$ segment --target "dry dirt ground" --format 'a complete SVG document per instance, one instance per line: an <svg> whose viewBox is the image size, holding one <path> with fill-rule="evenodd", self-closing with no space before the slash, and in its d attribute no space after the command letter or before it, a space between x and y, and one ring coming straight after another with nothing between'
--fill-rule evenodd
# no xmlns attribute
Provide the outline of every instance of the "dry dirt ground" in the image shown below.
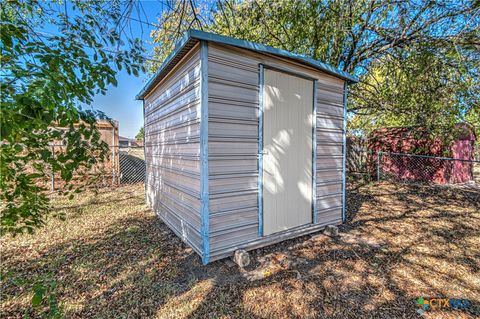
<svg viewBox="0 0 480 319"><path fill-rule="evenodd" d="M306 236L252 252L253 264L243 272L226 259L202 266L199 257L184 245L143 203L143 186L131 186L102 191L98 194L83 194L72 201L54 198L56 212L65 214L65 221L52 218L45 227L32 236L5 237L0 240L2 252L1 318L39 316L46 308L46 299L36 308L30 307L32 278L49 278L57 283L52 290L67 318L129 318L146 317L169 318L418 318L416 300L420 297L445 297L466 298L476 305L480 305L480 193L474 190L454 190L443 187L411 186L376 183L365 185L350 185L348 193L348 222L340 228L340 237L332 238L322 235ZM474 318L480 316L480 306L469 312L448 310L433 310L423 314L424 318Z"/></svg>

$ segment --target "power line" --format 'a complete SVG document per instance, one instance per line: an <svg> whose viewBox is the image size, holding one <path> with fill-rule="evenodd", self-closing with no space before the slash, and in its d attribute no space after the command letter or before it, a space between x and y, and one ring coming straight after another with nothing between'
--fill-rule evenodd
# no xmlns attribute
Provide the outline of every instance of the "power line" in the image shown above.
<svg viewBox="0 0 480 319"><path fill-rule="evenodd" d="M160 26L153 24L149 22L143 21L143 20L130 17L124 17L133 21L134 21L150 26L157 28Z"/></svg>
<svg viewBox="0 0 480 319"><path fill-rule="evenodd" d="M55 34L51 32L34 30L36 36L43 37L47 39L50 39L54 37L61 37L63 36L59 34ZM150 61L160 63L164 62L153 58L141 55L138 56L145 61ZM117 54L119 53L119 51L106 48L103 49L103 50L110 53Z"/></svg>
<svg viewBox="0 0 480 319"><path fill-rule="evenodd" d="M126 15L121 18L137 22L141 24L147 25L157 29L161 26L141 19L140 17L136 18L129 16L131 15ZM64 35L59 34L55 34L51 32L45 31L40 31L31 29L33 33L37 36L49 39L49 38L54 37L61 37ZM145 61L150 61L158 63L162 63L163 61L155 59L150 56L146 56L140 55L138 56ZM166 1L157 0L162 6L160 12L164 12L164 5L172 9L174 8ZM104 51L116 54L120 52L114 50L105 48ZM140 1L139 3L139 7L135 7L139 14L140 14L139 8L142 8L146 18L145 10L144 12L143 8Z"/></svg>

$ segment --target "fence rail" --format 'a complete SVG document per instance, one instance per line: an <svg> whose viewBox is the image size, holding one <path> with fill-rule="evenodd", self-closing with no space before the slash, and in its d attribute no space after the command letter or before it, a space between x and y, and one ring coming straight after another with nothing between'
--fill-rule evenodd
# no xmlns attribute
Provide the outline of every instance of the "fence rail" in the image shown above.
<svg viewBox="0 0 480 319"><path fill-rule="evenodd" d="M442 184L455 184L468 183L480 186L480 161L445 157L389 152L372 153L360 143L351 143L347 142L347 156L346 161L347 177L354 180L356 179L402 181ZM106 160L93 169L92 174L98 178L95 185L107 187L145 182L146 168L144 150L143 146L128 146L116 145L110 147L110 151ZM50 182L52 191L63 188L63 183L60 177L52 174ZM52 155L62 150L62 145L52 145Z"/></svg>

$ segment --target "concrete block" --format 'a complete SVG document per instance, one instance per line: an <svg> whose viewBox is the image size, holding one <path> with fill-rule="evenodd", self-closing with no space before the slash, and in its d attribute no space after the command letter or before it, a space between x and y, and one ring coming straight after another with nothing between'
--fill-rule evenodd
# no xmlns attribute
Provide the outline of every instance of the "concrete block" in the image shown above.
<svg viewBox="0 0 480 319"><path fill-rule="evenodd" d="M249 265L250 263L250 257L248 252L244 250L236 250L234 254L233 261L241 268L243 268Z"/></svg>
<svg viewBox="0 0 480 319"><path fill-rule="evenodd" d="M339 233L338 231L338 227L333 225L327 225L324 231L324 234L331 237L337 237Z"/></svg>

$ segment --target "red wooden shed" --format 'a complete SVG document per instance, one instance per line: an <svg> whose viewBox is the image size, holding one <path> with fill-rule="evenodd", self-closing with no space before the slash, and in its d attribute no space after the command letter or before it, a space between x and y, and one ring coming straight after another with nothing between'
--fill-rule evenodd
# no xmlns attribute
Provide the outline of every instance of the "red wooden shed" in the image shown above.
<svg viewBox="0 0 480 319"><path fill-rule="evenodd" d="M368 140L368 147L372 154L382 153L380 165L382 173L398 179L407 180L412 180L442 184L464 183L473 180L473 162L468 162L474 159L475 133L469 124L464 123L456 125L456 137L449 147L439 138L432 140L426 129L417 127L386 128L378 129L372 132ZM377 155L372 155L370 168L376 167ZM450 160L446 158L459 159L457 160Z"/></svg>

